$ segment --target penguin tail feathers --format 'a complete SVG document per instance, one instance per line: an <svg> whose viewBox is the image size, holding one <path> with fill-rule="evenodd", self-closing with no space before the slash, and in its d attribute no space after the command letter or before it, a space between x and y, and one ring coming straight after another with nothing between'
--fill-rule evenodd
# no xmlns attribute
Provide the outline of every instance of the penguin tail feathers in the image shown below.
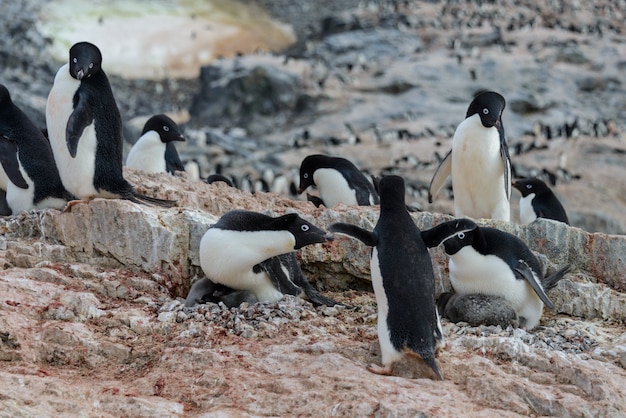
<svg viewBox="0 0 626 418"><path fill-rule="evenodd" d="M545 291L547 291L555 287L558 283L565 275L570 269L570 265L562 268L556 272L542 280L542 284Z"/></svg>
<svg viewBox="0 0 626 418"><path fill-rule="evenodd" d="M171 200L161 199L148 196L141 194L135 191L132 191L127 195L123 197L135 203L144 204L169 208L177 205L177 201Z"/></svg>
<svg viewBox="0 0 626 418"><path fill-rule="evenodd" d="M406 348L402 351L408 356L413 358L420 359L434 372L437 377L437 379L443 381L444 379L436 361L434 354L428 353L430 354L421 355L411 350L411 349Z"/></svg>

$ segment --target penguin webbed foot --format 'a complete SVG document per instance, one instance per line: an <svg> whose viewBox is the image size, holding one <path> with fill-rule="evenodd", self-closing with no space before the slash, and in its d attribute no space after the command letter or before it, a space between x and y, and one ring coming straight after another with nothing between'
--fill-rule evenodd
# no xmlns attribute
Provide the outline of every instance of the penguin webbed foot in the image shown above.
<svg viewBox="0 0 626 418"><path fill-rule="evenodd" d="M68 201L66 205L62 211L62 213L67 213L71 212L72 207L79 204L87 204L96 197L94 196L88 196L88 197L81 199L75 198L74 196L74 199Z"/></svg>
<svg viewBox="0 0 626 418"><path fill-rule="evenodd" d="M381 375L388 376L392 375L393 369L392 365L380 366L379 366L375 364L370 364L367 368L367 370L375 374Z"/></svg>

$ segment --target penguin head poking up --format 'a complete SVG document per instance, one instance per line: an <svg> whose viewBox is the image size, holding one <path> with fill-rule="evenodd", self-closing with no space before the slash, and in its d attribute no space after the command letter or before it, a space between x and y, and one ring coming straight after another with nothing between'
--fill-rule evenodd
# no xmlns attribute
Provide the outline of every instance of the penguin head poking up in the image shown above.
<svg viewBox="0 0 626 418"><path fill-rule="evenodd" d="M468 118L476 114L478 114L481 120L482 125L487 128L501 125L501 116L504 110L506 103L503 96L495 92L488 91L488 92L479 93L470 104L466 116Z"/></svg>
<svg viewBox="0 0 626 418"><path fill-rule="evenodd" d="M84 78L90 77L100 71L102 62L102 55L98 47L88 42L80 42L75 44L70 48L69 55L69 70L72 77L80 81Z"/></svg>
<svg viewBox="0 0 626 418"><path fill-rule="evenodd" d="M141 134L142 136L151 131L157 132L162 143L167 143L175 141L185 141L185 137L176 123L165 114L159 114L151 117L147 120Z"/></svg>
<svg viewBox="0 0 626 418"><path fill-rule="evenodd" d="M446 254L453 255L460 251L463 247L470 246L477 248L484 248L484 239L477 225L472 220L465 218L442 223L428 230L422 231L422 236L428 247L435 247L443 243Z"/></svg>

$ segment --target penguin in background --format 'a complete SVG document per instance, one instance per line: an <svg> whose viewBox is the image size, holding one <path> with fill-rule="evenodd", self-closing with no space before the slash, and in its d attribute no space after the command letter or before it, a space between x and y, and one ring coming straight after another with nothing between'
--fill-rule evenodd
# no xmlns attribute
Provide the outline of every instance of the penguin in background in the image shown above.
<svg viewBox="0 0 626 418"><path fill-rule="evenodd" d="M184 171L184 167L180 159L175 146L175 141L186 141L184 136L175 122L165 114L159 114L151 117L147 120L144 126L140 137L130 150L126 159L126 166L131 168L155 173L168 172L173 175L175 170Z"/></svg>
<svg viewBox="0 0 626 418"><path fill-rule="evenodd" d="M66 189L80 199L87 200L98 197L109 198L122 198L135 202L170 207L176 202L151 197L140 194L123 177L123 143L122 120L107 77L102 67L102 55L97 46L87 42L78 42L71 47L69 53L69 62L58 70L46 104L46 120L48 135L60 176ZM68 210L74 202L70 202L67 206Z"/></svg>
<svg viewBox="0 0 626 418"><path fill-rule="evenodd" d="M378 309L378 336L381 350L383 367L372 365L368 368L373 373L390 375L393 371L393 364L401 360L404 356L419 357L430 367L439 380L444 380L435 358L437 349L443 344L443 335L435 300L435 280L431 258L422 234L406 209L404 180L398 176L385 176L379 182L380 200L380 217L372 233L353 224L335 223L329 227L329 231L349 235L372 247L370 262L371 276ZM428 242L436 240L436 237L427 237Z"/></svg>
<svg viewBox="0 0 626 418"><path fill-rule="evenodd" d="M569 221L565 210L563 206L551 189L542 180L535 178L529 179L521 179L513 182L513 185L521 194L519 206L521 223L525 224L533 222L536 218L544 218L559 221L569 225Z"/></svg>
<svg viewBox="0 0 626 418"><path fill-rule="evenodd" d="M321 295L308 281L302 272L296 258L295 251L305 246L325 242L333 239L329 234L293 213L275 217L244 210L233 210L223 215L216 224L210 227L201 239L199 250L201 268L210 282L238 291L248 292L261 302L276 302L286 294L297 296L306 296L313 304L333 306L336 302ZM198 285L202 290L192 288L187 298L188 303L200 300L209 300L214 290L206 281ZM240 293L241 300L250 300L248 296Z"/></svg>
<svg viewBox="0 0 626 418"><path fill-rule="evenodd" d="M551 309L555 308L545 292L555 286L569 270L569 265L547 277L543 277L541 263L523 241L514 235L491 227L480 227L470 219L465 218L445 222L427 230L431 234L427 242L428 247L435 247L442 244L449 257L449 279L456 293L463 295L479 294L500 296L507 300L518 316L519 326L531 330L537 326L542 315L544 305Z"/></svg>
<svg viewBox="0 0 626 418"><path fill-rule="evenodd" d="M2 167L0 171L0 187L5 191L6 203L12 214L16 214L24 210L51 208L58 209L64 208L68 201L75 198L64 187L61 181L49 142L41 130L37 128L23 111L13 103L9 91L5 86L0 84L0 160Z"/></svg>
<svg viewBox="0 0 626 418"><path fill-rule="evenodd" d="M326 207L331 208L341 203L348 205L358 205L363 206L379 204L379 197L373 185L361 171L350 161L345 158L317 154L307 156L302 162L300 168L298 194L302 194L310 185L318 188L321 200ZM316 206L322 203L317 201Z"/></svg>
<svg viewBox="0 0 626 418"><path fill-rule="evenodd" d="M451 175L454 197L455 217L487 218L510 221L511 167L509 152L501 117L506 105L504 97L495 92L484 92L477 95L469 105L465 118L458 126L454 134L452 148L436 170L429 187L429 203L431 203L444 185L447 178Z"/></svg>

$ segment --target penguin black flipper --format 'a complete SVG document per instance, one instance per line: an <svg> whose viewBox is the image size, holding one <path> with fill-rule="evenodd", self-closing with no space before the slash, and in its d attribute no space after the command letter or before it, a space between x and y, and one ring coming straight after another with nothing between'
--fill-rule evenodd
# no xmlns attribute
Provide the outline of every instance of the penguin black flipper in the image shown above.
<svg viewBox="0 0 626 418"><path fill-rule="evenodd" d="M180 171L185 172L185 167L181 160L174 142L166 142L165 158L166 166L166 171L173 175L176 171Z"/></svg>
<svg viewBox="0 0 626 418"><path fill-rule="evenodd" d="M548 291L555 287L558 283L570 269L570 266L566 266L551 275L547 277L542 280L543 287L545 291Z"/></svg>
<svg viewBox="0 0 626 418"><path fill-rule="evenodd" d="M74 96L74 109L67 122L66 133L66 140L69 152L72 157L76 157L78 145L78 143L83 134L84 130L94 121L94 113L92 107L87 98L84 92L79 89Z"/></svg>
<svg viewBox="0 0 626 418"><path fill-rule="evenodd" d="M121 193L121 197L132 202L140 204L148 204L167 208L176 206L177 201L173 200L161 199L148 196L139 193L131 187L132 188Z"/></svg>
<svg viewBox="0 0 626 418"><path fill-rule="evenodd" d="M504 173L504 184L506 196L510 197L511 193L511 188L512 178L510 156L506 139L503 126L500 120L497 126L500 138L500 152L503 163Z"/></svg>
<svg viewBox="0 0 626 418"><path fill-rule="evenodd" d="M0 163L10 181L16 186L22 189L28 189L29 185L24 178L19 168L18 153L18 146L16 142L4 135L0 135Z"/></svg>
<svg viewBox="0 0 626 418"><path fill-rule="evenodd" d="M376 189L360 171L350 171L346 170L343 174L348 182L350 184L354 186L355 193L358 205L363 205L365 206L373 204L375 205L379 204L379 197ZM370 196L372 200L370 203Z"/></svg>
<svg viewBox="0 0 626 418"><path fill-rule="evenodd" d="M551 309L555 309L553 304L545 293L545 292L541 285L537 280L531 269L527 263L522 260L518 260L518 263L515 268L514 271L516 278L522 280L526 280L531 286L535 292L546 306Z"/></svg>
<svg viewBox="0 0 626 418"><path fill-rule="evenodd" d="M428 199L429 203L432 203L434 199L438 194L445 183L447 179L451 174L452 168L452 150L450 150L445 157L440 163L436 171L431 180L428 191Z"/></svg>
<svg viewBox="0 0 626 418"><path fill-rule="evenodd" d="M334 223L329 226L328 231L335 233L340 233L351 236L359 240L368 246L373 247L377 245L378 241L374 233L354 225L346 223Z"/></svg>
<svg viewBox="0 0 626 418"><path fill-rule="evenodd" d="M276 289L282 293L297 296L302 292L302 289L291 280L291 274L288 276L283 268L283 262L289 267L289 260L292 256L296 257L294 253L289 253L269 258L253 266L253 272L259 274L257 273L265 272ZM289 269L287 273L291 273Z"/></svg>
<svg viewBox="0 0 626 418"><path fill-rule="evenodd" d="M300 287L309 301L315 306L319 306L323 305L328 306L334 306L339 303L334 300L324 296L312 286L304 274L297 260L295 253L290 253L279 256L284 263L294 284Z"/></svg>

